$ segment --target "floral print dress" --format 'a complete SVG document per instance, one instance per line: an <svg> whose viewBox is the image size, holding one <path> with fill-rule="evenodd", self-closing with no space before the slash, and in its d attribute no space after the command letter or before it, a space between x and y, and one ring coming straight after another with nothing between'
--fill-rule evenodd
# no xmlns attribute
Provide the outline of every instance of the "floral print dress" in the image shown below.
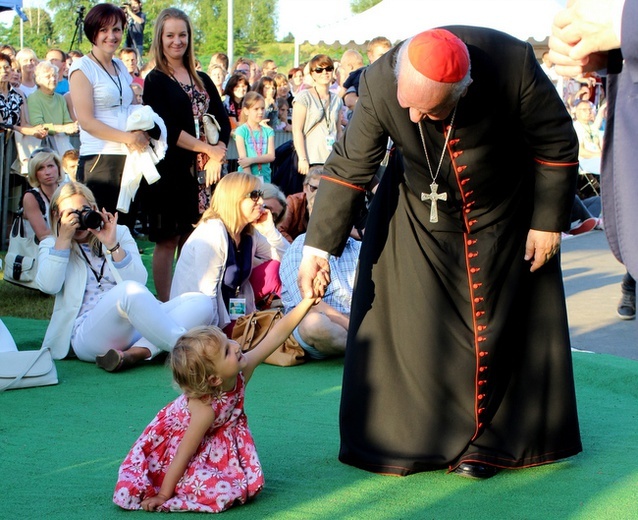
<svg viewBox="0 0 638 520"><path fill-rule="evenodd" d="M261 466L243 408L245 383L243 375L239 373L235 389L215 396L211 402L215 415L214 424L207 432L177 485L171 498L159 507L157 511L175 511L220 512L236 504L242 504L260 492L264 484L264 480ZM136 441L120 468L113 499L116 504L125 509L136 510L141 509L141 503L145 498L156 495L159 491L164 477L190 422L188 399L184 394L161 410Z"/></svg>

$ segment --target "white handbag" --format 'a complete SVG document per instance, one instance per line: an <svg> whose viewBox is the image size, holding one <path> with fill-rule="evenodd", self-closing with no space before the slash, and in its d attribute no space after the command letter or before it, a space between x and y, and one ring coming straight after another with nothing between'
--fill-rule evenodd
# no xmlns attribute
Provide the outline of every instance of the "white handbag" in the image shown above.
<svg viewBox="0 0 638 520"><path fill-rule="evenodd" d="M38 246L35 241L35 233L27 231L21 209L14 219L9 239L9 245L7 254L5 258L4 280L25 287L33 289L38 289L35 280L37 272Z"/></svg>
<svg viewBox="0 0 638 520"><path fill-rule="evenodd" d="M214 145L218 144L220 135L219 133L221 128L214 115L210 114L203 114L202 119L204 130L204 134L209 145Z"/></svg>
<svg viewBox="0 0 638 520"><path fill-rule="evenodd" d="M52 385L58 384L58 380L57 371L49 348L43 348L36 351L18 351L0 352L0 391L23 388Z"/></svg>

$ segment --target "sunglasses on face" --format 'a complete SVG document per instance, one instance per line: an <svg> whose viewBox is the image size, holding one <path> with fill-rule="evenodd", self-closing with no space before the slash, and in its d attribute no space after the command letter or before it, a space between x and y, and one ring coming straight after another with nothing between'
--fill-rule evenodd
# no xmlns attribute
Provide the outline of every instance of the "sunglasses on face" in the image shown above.
<svg viewBox="0 0 638 520"><path fill-rule="evenodd" d="M311 193L313 193L317 191L319 187L318 185L307 184L306 186L307 186Z"/></svg>
<svg viewBox="0 0 638 520"><path fill-rule="evenodd" d="M245 195L246 198L250 198L253 202L258 202L260 198L261 200L263 197L263 191L259 190L254 190Z"/></svg>
<svg viewBox="0 0 638 520"><path fill-rule="evenodd" d="M328 72L332 72L334 71L334 67L332 66L328 66L326 67L318 67L314 69L314 72L318 74L320 74L324 72L324 71Z"/></svg>

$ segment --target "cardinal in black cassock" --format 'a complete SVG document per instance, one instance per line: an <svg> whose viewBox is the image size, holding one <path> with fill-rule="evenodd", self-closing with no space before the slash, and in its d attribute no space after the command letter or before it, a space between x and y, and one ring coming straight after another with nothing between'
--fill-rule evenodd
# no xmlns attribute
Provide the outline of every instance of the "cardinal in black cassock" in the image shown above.
<svg viewBox="0 0 638 520"><path fill-rule="evenodd" d="M318 193L306 240L306 254L300 270L300 284L309 292L312 280L325 271L324 253L338 255L364 200L364 191L384 155L389 136L403 155L405 173L384 175L370 209L355 288L345 362L340 414L341 461L370 471L401 475L436 469L480 468L494 471L468 476L491 476L497 469L531 467L575 455L581 451L565 300L559 257L560 231L568 229L576 181L578 144L570 118L553 85L541 69L530 45L495 30L457 26L423 32L387 53L362 73L358 104L345 133L325 165L327 172Z"/></svg>

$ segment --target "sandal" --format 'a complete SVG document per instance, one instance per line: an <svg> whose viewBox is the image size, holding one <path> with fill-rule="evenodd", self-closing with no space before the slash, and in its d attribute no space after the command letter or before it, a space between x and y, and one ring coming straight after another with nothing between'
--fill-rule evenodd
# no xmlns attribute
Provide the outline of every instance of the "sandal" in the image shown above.
<svg viewBox="0 0 638 520"><path fill-rule="evenodd" d="M97 366L103 369L108 372L116 372L120 370L124 367L124 363L125 359L124 354L122 351L115 349L109 349L105 354L100 356L96 356L96 362Z"/></svg>

